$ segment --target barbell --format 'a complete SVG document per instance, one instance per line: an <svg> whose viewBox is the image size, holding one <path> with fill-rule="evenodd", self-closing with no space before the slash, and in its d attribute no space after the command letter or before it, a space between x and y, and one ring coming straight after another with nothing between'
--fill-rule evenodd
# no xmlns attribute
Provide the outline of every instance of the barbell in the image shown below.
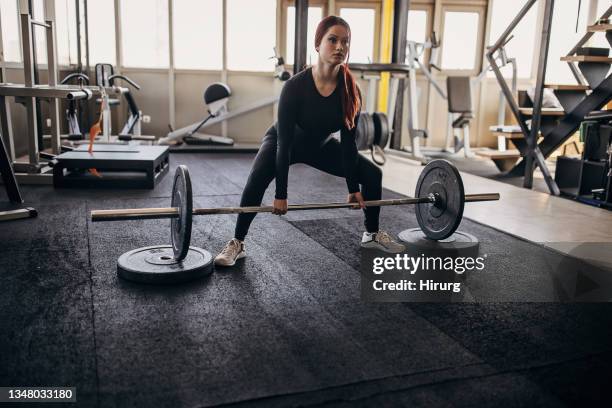
<svg viewBox="0 0 612 408"><path fill-rule="evenodd" d="M180 264L186 261L189 253L197 248L190 247L193 216L223 214L268 213L274 211L272 206L193 208L192 186L188 168L181 164L175 172L170 208L154 208L95 210L91 211L91 222L157 219L171 219L171 250L161 250L168 247L148 247L123 254L118 263L120 276L133 280L152 282L162 282L191 279L195 276L192 272L179 279L180 272L184 267ZM365 206L416 205L416 217L419 225L425 236L432 240L442 240L451 236L457 229L462 219L465 202L474 202L500 200L500 193L465 194L462 180L458 171L451 163L445 160L433 160L427 164L419 176L414 198L407 198L366 201ZM359 203L337 203L320 203L288 205L288 211L318 210L322 209L359 208ZM131 262L138 265L171 265L166 268L156 269L154 273L142 272L131 266ZM138 260L133 262L128 260L128 253L132 258L137 255ZM212 262L209 254L205 251L206 262ZM178 279L167 278L173 274ZM212 265L206 272L212 271Z"/></svg>

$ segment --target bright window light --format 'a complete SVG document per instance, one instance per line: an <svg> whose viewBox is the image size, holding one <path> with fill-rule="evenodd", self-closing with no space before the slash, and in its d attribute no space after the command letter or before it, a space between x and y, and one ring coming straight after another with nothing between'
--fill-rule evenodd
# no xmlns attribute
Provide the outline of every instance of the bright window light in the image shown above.
<svg viewBox="0 0 612 408"><path fill-rule="evenodd" d="M56 12L56 32L57 54L58 64L65 65L77 64L77 44L76 21L76 5L74 0L56 0L55 4Z"/></svg>
<svg viewBox="0 0 612 408"><path fill-rule="evenodd" d="M273 49L276 45L276 0L227 0L227 19L228 23L227 32L227 65L229 70L273 72L274 65L269 59L273 54Z"/></svg>
<svg viewBox="0 0 612 408"><path fill-rule="evenodd" d="M168 68L169 64L168 4L167 0L124 0L120 1L121 9L121 32L123 41L122 48L122 64L126 67L157 68Z"/></svg>
<svg viewBox="0 0 612 408"><path fill-rule="evenodd" d="M47 54L46 37L45 28L41 26L36 25L32 25L32 30L35 43L36 60L37 64L47 64ZM44 20L44 5L43 0L33 0L33 16L35 20L42 21Z"/></svg>
<svg viewBox="0 0 612 408"><path fill-rule="evenodd" d="M513 31L514 36L505 47L507 56L516 59L517 67L517 78L529 78L531 74L534 51L534 45L536 38L536 22L538 7L536 3L529 11ZM492 7L492 19L489 40L487 45L491 46L497 41L505 29L516 16L524 5L524 2L501 0L493 0ZM504 76L510 78L512 74L512 67L506 67L501 69ZM494 78L494 73L490 70L487 75Z"/></svg>
<svg viewBox="0 0 612 408"><path fill-rule="evenodd" d="M553 84L575 84L576 80L566 62L560 61L561 57L566 55L585 34L587 25L587 13L585 9L581 10L578 23L578 32L576 32L576 14L578 6L578 0L566 0L562 6L556 4L554 8L549 47L546 75L546 82Z"/></svg>
<svg viewBox="0 0 612 408"><path fill-rule="evenodd" d="M428 13L424 10L410 10L408 14L407 40L416 42L420 43L424 43L427 39L427 17Z"/></svg>
<svg viewBox="0 0 612 408"><path fill-rule="evenodd" d="M0 26L2 30L4 57L7 62L22 62L18 17L19 18L17 10L17 0L0 0L0 13L1 17Z"/></svg>
<svg viewBox="0 0 612 408"><path fill-rule="evenodd" d="M114 0L96 0L94 1L88 1L87 7L88 21L89 53L90 64L93 66L98 63L108 63L116 66L115 8L114 7Z"/></svg>
<svg viewBox="0 0 612 408"><path fill-rule="evenodd" d="M318 58L318 54L315 49L314 40L317 25L321 21L323 12L322 7L309 7L308 10L307 45L307 65L315 64ZM285 60L287 64L294 64L295 32L295 6L290 6L287 10L287 18L286 25L287 29L286 34L286 56Z"/></svg>
<svg viewBox="0 0 612 408"><path fill-rule="evenodd" d="M374 62L375 13L375 10L371 8L340 8L340 16L347 21L351 28L350 62L363 63L369 63Z"/></svg>
<svg viewBox="0 0 612 408"><path fill-rule="evenodd" d="M222 70L223 25L222 0L212 0L196 2L189 0L173 0L173 37L174 67L182 69L193 69Z"/></svg>
<svg viewBox="0 0 612 408"><path fill-rule="evenodd" d="M442 38L442 69L463 70L473 70L475 62L478 36L479 22L479 17L478 13L472 12L464 12L446 11L444 14L444 32Z"/></svg>

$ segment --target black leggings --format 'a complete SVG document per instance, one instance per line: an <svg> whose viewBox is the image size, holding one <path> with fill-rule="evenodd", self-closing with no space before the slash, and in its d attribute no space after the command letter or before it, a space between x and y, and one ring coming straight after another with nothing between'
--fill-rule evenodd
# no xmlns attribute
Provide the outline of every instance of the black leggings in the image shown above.
<svg viewBox="0 0 612 408"><path fill-rule="evenodd" d="M259 206L268 186L275 176L277 140L276 128L272 127L268 131L256 156L249 176L241 198L240 206ZM330 139L322 147L312 141L308 142L308 136L295 136L291 154L291 164L298 163L303 163L330 174L340 177L345 177L342 165L342 154L340 144L336 139ZM380 200L382 193L382 172L377 166L358 154L357 177L365 200ZM246 236L251 223L257 213L239 214L234 237L242 241ZM369 207L364 209L365 219L364 224L368 232L377 232L379 228L379 219L380 207Z"/></svg>

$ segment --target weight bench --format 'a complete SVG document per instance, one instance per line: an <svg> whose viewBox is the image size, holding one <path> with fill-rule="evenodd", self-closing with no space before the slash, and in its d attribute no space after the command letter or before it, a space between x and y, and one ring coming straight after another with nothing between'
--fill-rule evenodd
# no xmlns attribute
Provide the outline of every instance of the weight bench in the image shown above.
<svg viewBox="0 0 612 408"><path fill-rule="evenodd" d="M475 157L470 148L469 124L474 117L472 109L471 96L471 81L470 77L464 76L458 76L454 77L448 76L447 81L448 111L448 127L445 145L445 150L456 153L463 149L465 157L470 158ZM461 130L463 134L462 140L454 133L457 129ZM451 135L454 142L454 150L451 150Z"/></svg>

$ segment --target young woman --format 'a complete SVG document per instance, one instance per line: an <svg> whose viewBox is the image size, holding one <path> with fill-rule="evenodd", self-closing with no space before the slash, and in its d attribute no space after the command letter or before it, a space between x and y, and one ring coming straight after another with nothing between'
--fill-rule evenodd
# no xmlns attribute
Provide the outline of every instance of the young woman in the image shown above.
<svg viewBox="0 0 612 408"><path fill-rule="evenodd" d="M280 215L287 213L287 185L289 165L296 163L304 163L332 175L345 178L348 189L348 202L358 202L365 215L365 231L361 243L362 247L376 248L392 253L403 252L404 246L392 240L388 233L379 230L379 219L380 207L365 207L364 200L380 200L382 189L382 173L378 167L357 153L355 132L361 106L361 97L355 80L348 67L351 31L348 23L340 17L328 16L319 23L315 35L315 47L319 55L317 63L294 76L286 82L281 93L278 110L278 122L267 131L254 162L241 199L241 206L259 206L266 189L272 180L277 179L273 213ZM236 260L246 256L244 242L250 225L256 214L239 214L233 237L214 260L217 266L233 266ZM327 136L339 130L341 134L340 142Z"/></svg>

